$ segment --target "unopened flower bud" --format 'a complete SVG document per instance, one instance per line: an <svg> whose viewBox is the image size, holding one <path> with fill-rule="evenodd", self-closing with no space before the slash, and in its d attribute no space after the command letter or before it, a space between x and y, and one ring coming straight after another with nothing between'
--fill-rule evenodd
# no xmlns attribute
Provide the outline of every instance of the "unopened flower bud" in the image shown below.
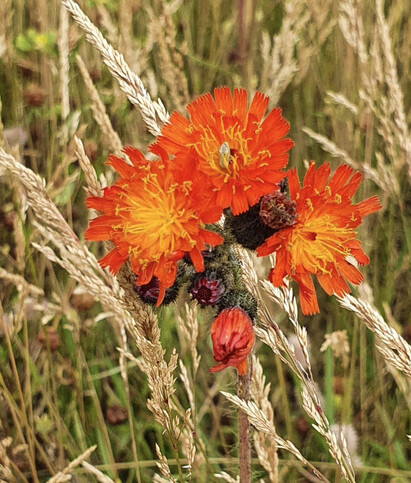
<svg viewBox="0 0 411 483"><path fill-rule="evenodd" d="M246 312L238 307L234 307L223 310L215 319L210 330L213 347L213 357L219 363L210 369L210 372L218 372L230 366L235 367L240 375L246 374L247 368L247 364L246 360L253 347L255 341L255 337L251 320Z"/></svg>

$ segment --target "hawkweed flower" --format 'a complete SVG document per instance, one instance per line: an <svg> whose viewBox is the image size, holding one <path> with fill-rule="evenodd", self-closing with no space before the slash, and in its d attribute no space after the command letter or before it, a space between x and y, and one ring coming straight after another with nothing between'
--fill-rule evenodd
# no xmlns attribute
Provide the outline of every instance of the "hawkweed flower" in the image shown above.
<svg viewBox="0 0 411 483"><path fill-rule="evenodd" d="M219 302L220 299L225 290L225 287L223 282L215 272L209 272L207 271L196 275L191 285L188 290L193 299L197 300L199 304L203 307L210 305L214 305Z"/></svg>
<svg viewBox="0 0 411 483"><path fill-rule="evenodd" d="M281 115L281 109L272 109L264 119L269 99L258 91L248 107L247 92L243 89L235 89L232 95L228 87L214 89L214 97L209 93L201 96L187 106L189 120L175 111L164 126L155 146L160 146L174 156L173 163L174 168L181 178L193 181L193 194L201 193L202 203L214 209L214 222L219 219L222 209L230 207L234 215L240 214L259 201L261 196L273 191L276 185L285 175L280 171L287 165L289 149L294 145L291 140L283 137L289 132L289 124Z"/></svg>
<svg viewBox="0 0 411 483"><path fill-rule="evenodd" d="M247 364L246 360L254 345L255 337L251 320L245 311L238 307L232 307L224 310L217 316L212 325L210 331L213 348L213 358L219 363L210 369L210 372L217 372L229 367L235 367L240 375L246 374L247 368Z"/></svg>
<svg viewBox="0 0 411 483"><path fill-rule="evenodd" d="M191 182L177 183L168 168L168 157L161 149L157 153L162 160L150 162L136 149L130 147L123 150L131 160L132 166L116 156L111 156L108 163L121 175L114 185L105 189L102 197L89 197L86 201L87 206L104 213L91 221L85 235L86 239L95 241L112 240L115 247L98 262L103 267L108 267L112 273L116 274L122 265L128 260L133 271L137 276L137 285L141 286L149 283L155 276L158 280L159 289L156 305L160 305L164 297L165 290L173 284L176 277L177 263L184 255L188 254L196 271L204 271L204 263L201 253L207 245L214 246L222 242L222 236L205 229L201 205L197 205L190 196Z"/></svg>
<svg viewBox="0 0 411 483"><path fill-rule="evenodd" d="M340 165L329 180L331 166L327 163L316 169L315 164L311 162L301 188L296 170L289 170L288 175L290 199L296 203L294 220L291 225L279 230L266 240L257 250L259 257L276 253L276 266L270 270L269 279L276 287L283 285L284 276L291 276L299 284L301 311L308 316L320 312L314 286L311 276L315 275L322 288L330 295L335 294L340 296L351 291L346 281L357 285L363 280L363 276L347 257L351 257L361 264L369 264L369 259L362 250L360 241L356 239L356 228L362 221L363 217L379 210L381 206L376 196L354 205L351 200L362 179L362 175L346 165Z"/></svg>

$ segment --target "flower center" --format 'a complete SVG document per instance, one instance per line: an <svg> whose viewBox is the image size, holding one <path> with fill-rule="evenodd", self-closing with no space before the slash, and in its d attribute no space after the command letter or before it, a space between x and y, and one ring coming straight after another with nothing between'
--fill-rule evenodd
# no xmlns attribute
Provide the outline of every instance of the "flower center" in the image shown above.
<svg viewBox="0 0 411 483"><path fill-rule="evenodd" d="M197 224L193 223L197 218L192 210L185 209L186 197L182 191L178 189L177 185L171 185L167 188L160 185L156 174L149 173L144 179L143 189L137 194L130 186L123 195L122 204L118 205L116 214L124 219L120 226L124 234L129 239L130 249L136 257L143 256L147 259L157 260L163 255L167 257L175 251L180 249L181 239L184 239L188 249L191 249L195 242L190 236L189 231L198 231Z"/></svg>
<svg viewBox="0 0 411 483"><path fill-rule="evenodd" d="M288 248L292 253L292 259L303 263L304 268L308 270L312 273L317 273L330 274L329 264L333 264L344 258L349 254L349 250L345 245L346 242L355 238L355 231L350 228L338 226L337 222L331 219L330 214L317 216L313 214L300 224L296 222L293 238ZM291 268L295 270L295 266Z"/></svg>

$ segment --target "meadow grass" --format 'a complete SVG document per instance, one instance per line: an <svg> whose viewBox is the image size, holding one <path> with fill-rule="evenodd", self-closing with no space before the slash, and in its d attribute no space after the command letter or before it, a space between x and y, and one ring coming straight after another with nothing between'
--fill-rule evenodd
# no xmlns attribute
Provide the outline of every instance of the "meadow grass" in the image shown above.
<svg viewBox="0 0 411 483"><path fill-rule="evenodd" d="M2 222L0 237L0 481L21 482L72 481L235 481L238 474L236 404L242 406L252 422L252 481L313 481L404 482L411 480L410 415L411 340L410 257L410 214L411 140L408 132L410 99L411 10L405 1L304 0L172 1L90 0L77 2L89 21L68 1L63 5L56 0L3 0L0 5L0 215ZM366 281L343 300L319 293L320 314L306 318L299 313L291 286L279 291L264 281L269 265L240 249L244 282L259 302L258 340L254 349L251 400L248 404L235 399L236 371L207 372L214 363L208 334L213 315L212 309L200 310L183 293L173 305L153 310L140 303L130 287L130 273L125 267L115 279L96 264L108 247L83 242L89 215L84 203L86 193L97 194L115 178L105 160L129 144L145 151L174 109L185 115L185 105L198 95L224 85L259 90L270 96L270 107L281 106L295 144L290 153L290 164L302 173L307 160L330 161L333 168L343 161L364 173L359 200L377 194L384 208L359 226L359 238L372 262L361 269Z"/></svg>

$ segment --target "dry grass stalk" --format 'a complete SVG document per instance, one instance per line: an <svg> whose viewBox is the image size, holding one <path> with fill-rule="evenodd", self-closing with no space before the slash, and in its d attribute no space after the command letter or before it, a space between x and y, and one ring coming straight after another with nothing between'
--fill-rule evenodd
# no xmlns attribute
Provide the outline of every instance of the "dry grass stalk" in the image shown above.
<svg viewBox="0 0 411 483"><path fill-rule="evenodd" d="M161 78L167 85L170 95L177 110L184 111L185 106L189 101L189 97L187 79L184 73L184 61L182 55L175 47L177 34L171 15L177 8L181 2L174 2L168 5L164 1L160 1L161 12L159 16L153 9L147 7L150 20L149 24L150 28L150 35L157 44L159 49L160 71Z"/></svg>
<svg viewBox="0 0 411 483"><path fill-rule="evenodd" d="M161 451L157 443L156 443L155 447L156 449L156 453L158 457L158 461L156 461L156 464L160 471L162 475L166 478L165 481L175 483L176 483L176 481L173 477L170 470L167 459L161 452ZM157 481L163 481L165 480L160 479L162 480L154 480Z"/></svg>
<svg viewBox="0 0 411 483"><path fill-rule="evenodd" d="M250 392L251 397L275 429L274 420L274 413L273 408L268 398L270 389L270 383L266 384L266 379L263 372L263 369L257 357L252 356L252 364L253 369ZM261 432L254 433L254 443L259 461L268 473L269 481L273 483L278 483L279 474L278 473L278 457L276 441L273 437Z"/></svg>
<svg viewBox="0 0 411 483"><path fill-rule="evenodd" d="M331 101L336 104L341 106L350 111L353 115L358 115L359 111L358 107L349 101L344 94L330 91L327 91L327 95L330 100Z"/></svg>
<svg viewBox="0 0 411 483"><path fill-rule="evenodd" d="M343 432L339 436L340 445L337 439L336 435L330 426L328 421L323 412L319 400L315 401L315 400L305 386L302 392L302 401L303 407L306 412L315 422L312 426L323 436L327 443L330 454L338 464L341 472L345 480L351 482L355 482L355 474L353 469L350 455L347 448L347 444Z"/></svg>
<svg viewBox="0 0 411 483"><path fill-rule="evenodd" d="M75 152L81 168L84 173L87 186L85 189L88 196L96 196L98 197L102 195L102 190L99 182L98 182L96 174L91 162L85 152L83 144L81 140L75 136L74 141L76 147Z"/></svg>
<svg viewBox="0 0 411 483"><path fill-rule="evenodd" d="M320 481L328 481L311 463L307 461L296 447L289 441L282 438L277 434L274 426L267 418L263 411L259 409L256 403L252 401L247 402L237 396L231 394L223 391L221 392L227 399L240 408L248 415L250 422L257 430L269 435L274 439L279 449L283 449L291 453L306 466L307 466Z"/></svg>
<svg viewBox="0 0 411 483"><path fill-rule="evenodd" d="M291 288L287 285L280 289L276 288L269 282L264 279L261 284L268 296L274 301L286 312L293 327L301 347L307 369L296 359L293 348L280 328L273 320L266 304L260 293L258 279L251 259L246 250L237 247L236 253L242 262L243 270L243 281L256 299L258 303L259 326L255 327L255 332L262 342L268 345L273 351L294 373L301 382L303 390L303 408L315 422L312 426L324 436L329 447L329 452L339 466L342 475L347 481L354 482L355 478L354 472L349 455L339 447L329 423L321 406L321 399L317 393L316 384L313 378L309 357L307 335L306 330L298 322L297 304ZM308 397L310 404L305 401L304 397ZM315 412L311 411L312 407L316 408Z"/></svg>
<svg viewBox="0 0 411 483"><path fill-rule="evenodd" d="M23 292L30 293L36 296L44 296L44 291L40 288L34 285L28 283L21 275L13 274L0 267L0 278L9 282L16 286L16 287L19 292Z"/></svg>
<svg viewBox="0 0 411 483"><path fill-rule="evenodd" d="M294 54L297 45L301 37L302 32L309 20L309 14L304 8L304 2L287 0L284 5L285 11L280 32L271 39L267 32L263 32L261 44L261 52L263 60L263 66L260 81L261 89L270 97L270 101L276 106L282 94L290 83L298 70L298 63Z"/></svg>
<svg viewBox="0 0 411 483"><path fill-rule="evenodd" d="M85 461L84 461L80 464L82 464L83 468L87 470L87 471L95 476L98 482L103 483L116 483L111 478L106 475L89 463Z"/></svg>
<svg viewBox="0 0 411 483"><path fill-rule="evenodd" d="M235 478L235 479L232 477L227 473L223 471L222 472L214 474L215 477L228 482L231 483L240 483L240 481L239 477Z"/></svg>
<svg viewBox="0 0 411 483"><path fill-rule="evenodd" d="M180 378L183 383L185 389L188 397L189 403L191 410L195 412L196 404L195 406L195 401L192 384L191 384L187 369L182 360L180 358L179 362L180 370Z"/></svg>
<svg viewBox="0 0 411 483"><path fill-rule="evenodd" d="M411 379L411 346L399 335L395 329L389 326L375 308L369 303L361 299L357 299L351 295L348 294L343 297L337 297L341 306L355 313L378 338L380 342L377 348L387 362L402 372Z"/></svg>
<svg viewBox="0 0 411 483"><path fill-rule="evenodd" d="M94 445L88 449L75 459L67 466L61 471L48 480L48 483L58 483L71 480L71 474L72 470L78 466L91 455L92 452L94 452L98 445Z"/></svg>
<svg viewBox="0 0 411 483"><path fill-rule="evenodd" d="M119 50L124 54L127 61L129 62L130 58L134 56L133 49L134 45L133 38L133 3L129 0L121 0L119 4L119 19L118 23L119 27Z"/></svg>
<svg viewBox="0 0 411 483"><path fill-rule="evenodd" d="M362 88L359 93L361 98L379 121L378 131L383 139L385 150L398 175L403 165L408 164L408 172L411 176L411 141L409 135L404 111L403 96L398 79L388 26L384 16L382 0L378 0L376 4L376 15L375 34L369 54L367 50L362 16L357 4L352 0L344 0L340 5L339 26L347 42L357 54L360 62L360 71ZM398 149L402 152L403 156L399 156Z"/></svg>
<svg viewBox="0 0 411 483"><path fill-rule="evenodd" d="M198 306L195 302L190 304L186 303L184 306L185 317L182 317L179 312L176 316L177 326L182 333L185 339L188 343L189 349L191 354L191 358L193 366L193 379L195 379L201 358L197 350L197 343L199 331L198 321L197 317L198 311Z"/></svg>
<svg viewBox="0 0 411 483"><path fill-rule="evenodd" d="M18 216L14 216L12 221L13 225L13 231L15 246L15 252L16 268L20 273L24 273L26 263L25 256L25 235L24 235L22 219ZM17 195L21 190L16 190Z"/></svg>
<svg viewBox="0 0 411 483"><path fill-rule="evenodd" d="M13 157L0 148L0 165L3 169L8 170L14 175L25 188L28 202L38 218L43 220L44 224L54 230L63 230L62 235L69 240L77 239L75 235L55 205L50 200L45 190L45 183L43 179L32 171L21 164Z"/></svg>
<svg viewBox="0 0 411 483"><path fill-rule="evenodd" d="M63 0L62 4L71 14L80 27L85 31L87 40L99 51L112 76L119 82L119 86L127 96L130 101L138 107L149 131L156 136L160 134L162 125L167 121L168 115L161 100L153 101L144 86L140 78L131 71L123 56L111 46L100 32L83 12L77 3L72 0Z"/></svg>
<svg viewBox="0 0 411 483"><path fill-rule="evenodd" d="M12 443L12 437L8 437L0 440L0 478L4 478L7 481L17 481L13 476L11 461L7 454L7 449ZM4 480L0 480L0 481L4 481Z"/></svg>
<svg viewBox="0 0 411 483"><path fill-rule="evenodd" d="M388 90L388 98L393 114L395 125L394 132L399 143L405 154L409 169L409 173L411 176L411 140L409 136L404 107L403 94L398 80L398 76L389 32L389 28L385 18L383 4L382 0L376 0L376 5L377 29L383 55L385 80Z"/></svg>
<svg viewBox="0 0 411 483"><path fill-rule="evenodd" d="M174 372L177 366L178 356L175 349L173 349L168 364L164 358L165 351L160 343L160 331L157 318L153 313L150 307L145 305L139 300L134 291L135 276L131 271L127 263L119 271L117 279L124 292L122 302L127 312L133 316L135 321L132 326L127 327L134 339L142 355L142 359L139 363L140 368L147 374L151 396L147 402L147 406L154 416L157 422L165 428L173 444L177 448L178 440L181 432L179 428L180 420L175 414L171 399L175 391L174 384Z"/></svg>
<svg viewBox="0 0 411 483"><path fill-rule="evenodd" d="M59 59L60 67L59 71L60 75L60 85L61 107L62 119L66 120L70 112L69 95L69 58L68 60L69 52L69 25L68 12L61 3L60 8L60 21L58 41Z"/></svg>
<svg viewBox="0 0 411 483"><path fill-rule="evenodd" d="M122 144L118 135L114 129L108 116L104 105L96 89L85 65L81 57L77 55L76 59L80 72L82 76L91 101L91 107L95 121L99 125L103 135L102 137L102 141L107 144L108 149L116 155L121 155L122 149Z"/></svg>
<svg viewBox="0 0 411 483"><path fill-rule="evenodd" d="M4 127L2 119L2 104L1 95L0 98L0 148L4 148L5 143L4 134ZM0 174L1 176L1 171Z"/></svg>

